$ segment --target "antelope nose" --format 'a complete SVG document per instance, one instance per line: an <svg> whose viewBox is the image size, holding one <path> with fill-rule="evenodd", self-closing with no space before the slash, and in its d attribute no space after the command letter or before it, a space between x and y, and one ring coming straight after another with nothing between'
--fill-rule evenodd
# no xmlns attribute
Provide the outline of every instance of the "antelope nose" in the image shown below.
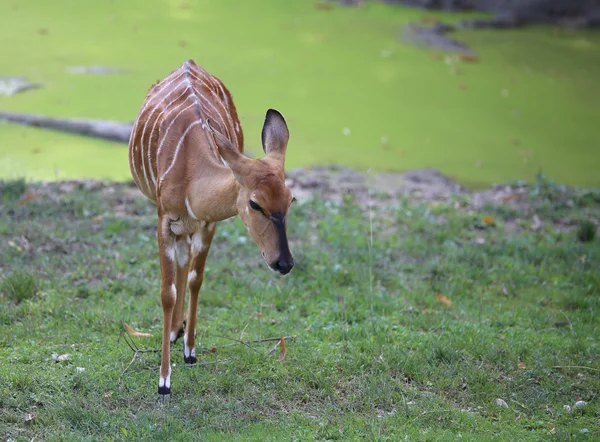
<svg viewBox="0 0 600 442"><path fill-rule="evenodd" d="M289 273L293 267L294 266L293 259L279 259L272 267L277 271L283 275L285 275Z"/></svg>

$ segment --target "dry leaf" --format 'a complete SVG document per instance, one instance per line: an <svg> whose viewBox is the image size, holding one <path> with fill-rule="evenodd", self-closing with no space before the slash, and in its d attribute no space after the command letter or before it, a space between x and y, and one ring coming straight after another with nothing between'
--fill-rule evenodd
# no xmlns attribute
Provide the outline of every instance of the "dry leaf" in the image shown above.
<svg viewBox="0 0 600 442"><path fill-rule="evenodd" d="M137 332L139 331L134 330L131 326L124 322L123 324L127 332L128 333L132 336L137 337L153 337L151 334L147 333Z"/></svg>
<svg viewBox="0 0 600 442"><path fill-rule="evenodd" d="M526 365L524 363L520 362L519 361L517 365L518 369L525 369L526 367Z"/></svg>
<svg viewBox="0 0 600 442"><path fill-rule="evenodd" d="M332 9L333 7L333 6L327 3L317 3L316 2L315 7L317 10L323 10L327 11Z"/></svg>
<svg viewBox="0 0 600 442"><path fill-rule="evenodd" d="M437 294L436 295L437 299L443 304L448 306L452 305L452 301L447 297L439 293Z"/></svg>
<svg viewBox="0 0 600 442"><path fill-rule="evenodd" d="M459 60L463 62L474 62L478 60L478 58L476 55L470 54L459 54L458 57Z"/></svg>
<svg viewBox="0 0 600 442"><path fill-rule="evenodd" d="M282 336L279 343L280 351L279 361L283 361L285 359L286 353L285 338Z"/></svg>
<svg viewBox="0 0 600 442"><path fill-rule="evenodd" d="M112 392L108 392L104 394L104 397L107 398L111 398L113 394Z"/></svg>
<svg viewBox="0 0 600 442"><path fill-rule="evenodd" d="M215 353L217 352L217 348L216 347L212 347L210 350L211 353Z"/></svg>
<svg viewBox="0 0 600 442"><path fill-rule="evenodd" d="M489 216L485 216L483 219L483 223L486 225L489 225L493 223L494 221L493 217Z"/></svg>
<svg viewBox="0 0 600 442"><path fill-rule="evenodd" d="M19 206L19 207L25 204L33 199L37 196L35 192L28 192L26 195L17 202L17 206Z"/></svg>
<svg viewBox="0 0 600 442"><path fill-rule="evenodd" d="M99 215L92 218L92 222L95 223L102 223L103 221L103 216L101 215Z"/></svg>
<svg viewBox="0 0 600 442"><path fill-rule="evenodd" d="M9 239L8 244L9 246L14 248L20 252L24 251L23 250L22 247L15 243L14 241L10 240Z"/></svg>
<svg viewBox="0 0 600 442"><path fill-rule="evenodd" d="M435 24L440 22L441 21L439 17L432 15L426 15L421 18L421 23L426 24Z"/></svg>

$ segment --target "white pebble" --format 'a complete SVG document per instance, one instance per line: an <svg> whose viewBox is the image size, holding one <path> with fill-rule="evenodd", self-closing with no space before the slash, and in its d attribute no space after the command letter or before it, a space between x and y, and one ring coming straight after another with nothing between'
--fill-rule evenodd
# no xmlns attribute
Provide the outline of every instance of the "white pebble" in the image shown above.
<svg viewBox="0 0 600 442"><path fill-rule="evenodd" d="M495 401L495 405L500 407L507 408L508 408L508 404L502 399L501 398L497 398Z"/></svg>
<svg viewBox="0 0 600 442"><path fill-rule="evenodd" d="M574 404L573 409L582 408L586 406L588 404L584 401L578 401Z"/></svg>

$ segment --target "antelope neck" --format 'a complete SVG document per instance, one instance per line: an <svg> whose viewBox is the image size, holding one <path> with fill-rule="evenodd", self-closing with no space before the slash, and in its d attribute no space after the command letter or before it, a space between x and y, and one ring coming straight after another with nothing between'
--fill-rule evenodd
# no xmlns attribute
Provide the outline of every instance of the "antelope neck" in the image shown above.
<svg viewBox="0 0 600 442"><path fill-rule="evenodd" d="M237 200L241 185L236 180L231 170L227 166L220 165L212 168L211 172L200 174L191 180L187 194L191 211L195 217L203 221L214 222L220 221L237 215Z"/></svg>

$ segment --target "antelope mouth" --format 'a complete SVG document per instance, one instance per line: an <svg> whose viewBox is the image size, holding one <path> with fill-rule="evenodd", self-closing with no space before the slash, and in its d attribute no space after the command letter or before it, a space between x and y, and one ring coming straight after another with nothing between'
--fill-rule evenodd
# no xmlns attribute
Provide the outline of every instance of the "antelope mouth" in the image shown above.
<svg viewBox="0 0 600 442"><path fill-rule="evenodd" d="M262 253L263 258L265 261L269 269L273 271L282 275L287 275L292 269L294 265L293 259L278 259L272 262L268 262L266 257L264 253Z"/></svg>

